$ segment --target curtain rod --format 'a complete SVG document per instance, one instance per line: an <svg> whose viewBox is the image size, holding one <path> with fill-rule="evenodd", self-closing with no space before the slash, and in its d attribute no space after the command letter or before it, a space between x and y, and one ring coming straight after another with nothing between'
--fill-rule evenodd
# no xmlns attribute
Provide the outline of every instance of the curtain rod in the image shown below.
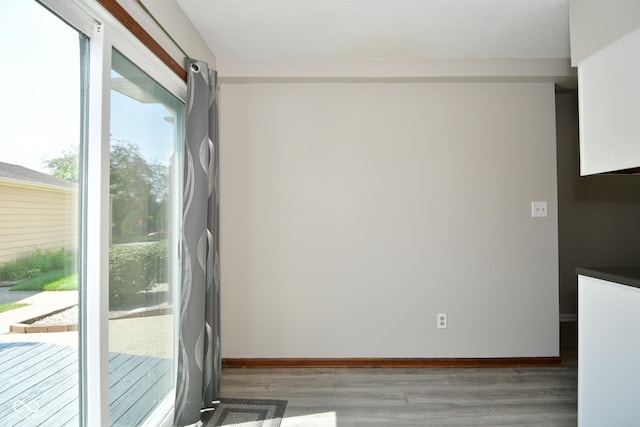
<svg viewBox="0 0 640 427"><path fill-rule="evenodd" d="M197 66L197 61L190 57L180 45L176 41L151 12L142 2L141 0L134 0L143 10L155 23L162 31L181 52L190 63L192 67L195 65Z"/></svg>

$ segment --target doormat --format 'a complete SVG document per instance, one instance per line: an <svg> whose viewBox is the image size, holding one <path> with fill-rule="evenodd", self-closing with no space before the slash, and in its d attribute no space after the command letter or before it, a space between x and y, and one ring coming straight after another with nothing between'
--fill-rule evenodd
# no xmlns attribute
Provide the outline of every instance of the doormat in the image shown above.
<svg viewBox="0 0 640 427"><path fill-rule="evenodd" d="M221 398L219 404L214 405L214 410L203 413L202 418L203 427L216 427L221 426L230 427L234 426L239 427L279 427L286 408L287 400L236 399L230 398Z"/></svg>

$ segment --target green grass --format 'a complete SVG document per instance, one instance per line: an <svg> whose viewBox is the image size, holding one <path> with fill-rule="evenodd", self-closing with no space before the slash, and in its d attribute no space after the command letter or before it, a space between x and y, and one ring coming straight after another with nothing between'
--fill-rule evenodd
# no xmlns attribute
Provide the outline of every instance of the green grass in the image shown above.
<svg viewBox="0 0 640 427"><path fill-rule="evenodd" d="M12 287L10 291L56 291L77 290L78 287L77 274L70 274L64 270L57 270L41 274L35 277L26 280Z"/></svg>
<svg viewBox="0 0 640 427"><path fill-rule="evenodd" d="M56 250L47 250L37 249L14 260L0 265L0 281L13 281L35 277L42 273L68 268L72 268L74 256L72 252L63 248Z"/></svg>
<svg viewBox="0 0 640 427"><path fill-rule="evenodd" d="M7 303L3 304L0 304L0 313L3 312L23 307L28 305L30 304L24 303Z"/></svg>

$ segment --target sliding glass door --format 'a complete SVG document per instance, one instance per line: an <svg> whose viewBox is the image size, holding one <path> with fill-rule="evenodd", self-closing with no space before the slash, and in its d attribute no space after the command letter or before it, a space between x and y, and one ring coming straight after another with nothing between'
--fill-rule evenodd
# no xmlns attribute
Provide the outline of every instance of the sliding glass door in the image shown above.
<svg viewBox="0 0 640 427"><path fill-rule="evenodd" d="M79 268L80 199L83 188L80 180L83 118L83 85L86 75L88 38L70 26L34 1L3 2L0 17L0 91L2 95L0 141L0 426L79 425L79 359L78 340Z"/></svg>
<svg viewBox="0 0 640 427"><path fill-rule="evenodd" d="M0 426L159 426L171 424L175 391L176 337L179 294L182 209L183 140L186 84L108 15L94 0L17 0L4 3L0 15L0 91L3 95L0 153Z"/></svg>
<svg viewBox="0 0 640 427"><path fill-rule="evenodd" d="M137 426L165 401L173 402L175 375L174 369L175 315L180 311L173 308L179 291L179 247L181 223L181 153L184 115L184 104L115 49L112 56L110 126L110 207L111 226L109 257L109 349L110 425Z"/></svg>

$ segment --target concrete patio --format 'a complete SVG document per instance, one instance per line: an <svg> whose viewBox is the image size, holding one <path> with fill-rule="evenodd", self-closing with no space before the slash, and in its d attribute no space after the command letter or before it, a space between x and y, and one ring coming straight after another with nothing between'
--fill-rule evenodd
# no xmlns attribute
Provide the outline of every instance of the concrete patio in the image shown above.
<svg viewBox="0 0 640 427"><path fill-rule="evenodd" d="M12 302L17 302L29 304L27 306L0 313L0 334L5 334L9 332L10 325L24 322L34 318L42 316L52 312L71 307L78 304L78 291L35 292L15 291L10 291L8 287L0 287L0 304Z"/></svg>

